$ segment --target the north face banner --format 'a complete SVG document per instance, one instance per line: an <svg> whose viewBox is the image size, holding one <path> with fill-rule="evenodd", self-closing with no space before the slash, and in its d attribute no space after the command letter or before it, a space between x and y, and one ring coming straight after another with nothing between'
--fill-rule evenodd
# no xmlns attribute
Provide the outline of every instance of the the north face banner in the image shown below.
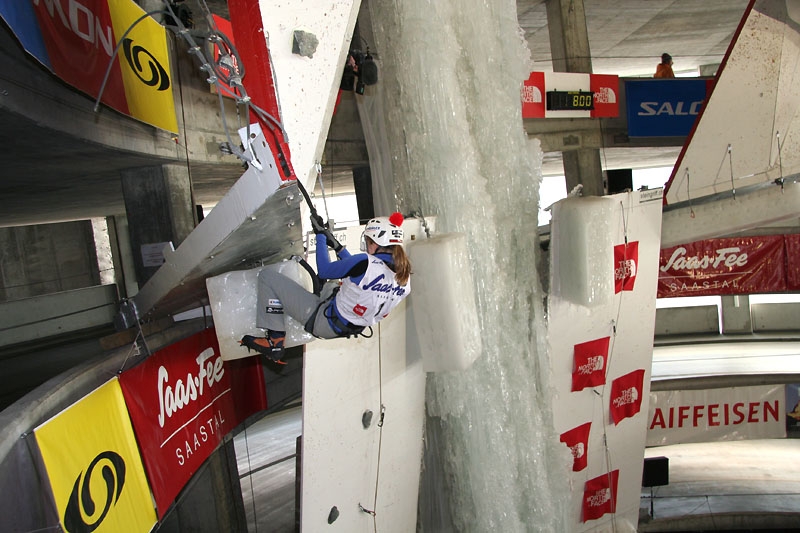
<svg viewBox="0 0 800 533"><path fill-rule="evenodd" d="M612 420L615 425L624 419L634 416L640 411L642 401L644 369L639 369L613 380L611 387L610 414Z"/></svg>
<svg viewBox="0 0 800 533"><path fill-rule="evenodd" d="M615 117L619 116L619 78L617 75L601 74L590 74L590 89L594 95L594 108L591 112L591 118L611 117Z"/></svg>
<svg viewBox="0 0 800 533"><path fill-rule="evenodd" d="M639 260L639 252L638 254L639 245L638 241L618 245L614 247L615 294L623 291L633 291L635 283Z"/></svg>
<svg viewBox="0 0 800 533"><path fill-rule="evenodd" d="M529 79L524 82L521 92L522 108L522 114L523 118L543 118L545 114L544 87L544 72L531 72Z"/></svg>
<svg viewBox="0 0 800 533"><path fill-rule="evenodd" d="M605 376L606 364L608 353L610 337L606 337L574 345L574 364L572 378L572 391L579 391L585 388L599 386L605 384L606 380Z"/></svg>
<svg viewBox="0 0 800 533"><path fill-rule="evenodd" d="M573 465L572 470L577 472L586 468L588 463L588 440L591 426L591 422L587 422L560 435L560 441L566 444L573 456Z"/></svg>
<svg viewBox="0 0 800 533"><path fill-rule="evenodd" d="M597 519L608 513L614 513L616 509L618 480L619 476L619 470L614 470L611 472L597 477L587 481L585 485L583 500L582 518L584 523L590 520Z"/></svg>

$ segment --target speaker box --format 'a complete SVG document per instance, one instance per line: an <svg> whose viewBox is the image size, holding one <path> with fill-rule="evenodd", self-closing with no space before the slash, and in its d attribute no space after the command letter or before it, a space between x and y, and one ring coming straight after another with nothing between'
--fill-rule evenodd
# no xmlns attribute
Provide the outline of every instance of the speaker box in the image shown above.
<svg viewBox="0 0 800 533"><path fill-rule="evenodd" d="M668 463L668 458L665 457L644 458L642 481L642 487L664 486L669 484Z"/></svg>
<svg viewBox="0 0 800 533"><path fill-rule="evenodd" d="M358 212L360 223L364 224L369 220L375 217L373 199L370 166L354 167L352 172Z"/></svg>
<svg viewBox="0 0 800 533"><path fill-rule="evenodd" d="M608 194L610 195L626 191L627 190L632 190L633 187L632 182L632 169L615 169L613 170L606 170L608 185Z"/></svg>

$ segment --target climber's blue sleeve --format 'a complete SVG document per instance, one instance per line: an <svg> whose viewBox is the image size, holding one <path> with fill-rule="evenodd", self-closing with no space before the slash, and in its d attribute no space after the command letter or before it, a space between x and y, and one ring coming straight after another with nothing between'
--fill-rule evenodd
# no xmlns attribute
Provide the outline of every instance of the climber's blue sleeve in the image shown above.
<svg viewBox="0 0 800 533"><path fill-rule="evenodd" d="M354 255L349 254L349 252L345 253L345 248L340 252L338 261L331 262L327 245L327 240L323 234L317 234L316 252L317 272L320 278L327 279L339 279L355 275L362 275L366 270L366 266L368 258L367 254L361 253Z"/></svg>

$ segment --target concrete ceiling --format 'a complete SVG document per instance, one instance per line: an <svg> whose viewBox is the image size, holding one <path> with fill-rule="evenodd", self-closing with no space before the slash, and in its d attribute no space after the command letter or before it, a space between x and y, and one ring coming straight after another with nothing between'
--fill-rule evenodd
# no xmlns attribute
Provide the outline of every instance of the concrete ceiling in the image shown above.
<svg viewBox="0 0 800 533"><path fill-rule="evenodd" d="M720 63L749 2L745 0L614 0L584 0L593 72L618 75L624 77L652 76L663 52L672 54L676 75L698 75L700 66ZM535 70L552 71L552 61L546 12L546 2L542 0L519 0L517 4L518 18L531 50Z"/></svg>
<svg viewBox="0 0 800 533"><path fill-rule="evenodd" d="M35 94L42 79L53 77L22 52L5 26L0 32L0 60L13 62L15 67L0 69L0 119L5 127L0 130L0 140L6 148L0 152L3 178L0 182L0 227L41 223L122 214L124 210L118 173L119 169L161 163L118 145L113 149L71 134L68 127L61 131L45 126L45 120L32 110L37 108L36 97L47 98L45 94ZM651 76L662 52L668 52L673 56L677 75L698 75L700 66L719 64L747 5L748 0L617 0L584 0L594 73L615 73L621 76ZM532 53L533 70L552 71L545 1L541 0L518 0L517 5L519 20ZM231 160L217 165L205 161L191 168L197 203L211 205L224 195L243 170L238 162ZM674 164L678 151L673 147L630 150L609 150L600 156L607 168L634 168ZM59 87L56 98L61 115L78 109L80 113L90 114L94 102L66 87ZM360 133L336 125L335 119L328 142L360 142ZM330 173L332 186L340 190L348 186L349 173L334 165ZM544 175L561 175L559 154L545 154ZM213 12L227 16L226 0L205 0ZM23 106L9 102L15 91L27 92L32 100ZM134 135L142 136L145 128L133 125ZM152 141L167 146L169 138ZM199 0L187 0L187 5L194 6ZM60 85L58 81L49 80L49 85ZM67 115L60 120L71 121Z"/></svg>

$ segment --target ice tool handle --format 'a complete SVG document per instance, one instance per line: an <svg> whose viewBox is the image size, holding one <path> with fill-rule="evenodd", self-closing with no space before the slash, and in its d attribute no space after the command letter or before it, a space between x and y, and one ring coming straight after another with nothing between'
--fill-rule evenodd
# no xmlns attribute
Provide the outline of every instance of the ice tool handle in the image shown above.
<svg viewBox="0 0 800 533"><path fill-rule="evenodd" d="M299 189L310 209L312 227L316 233L320 233L326 236L327 243L337 254L343 247L334 236L327 222L323 222L322 218L318 213L307 191L300 180L296 179L297 184Z"/></svg>

